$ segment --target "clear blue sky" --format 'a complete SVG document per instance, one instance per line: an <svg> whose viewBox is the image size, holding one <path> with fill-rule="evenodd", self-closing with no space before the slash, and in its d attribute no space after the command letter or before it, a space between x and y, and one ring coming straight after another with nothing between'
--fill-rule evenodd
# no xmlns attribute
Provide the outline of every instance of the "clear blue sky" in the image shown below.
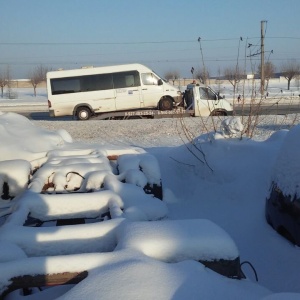
<svg viewBox="0 0 300 300"><path fill-rule="evenodd" d="M287 60L294 59L300 62L300 22L299 18L300 0L181 0L148 1L137 0L0 0L0 70L9 65L14 78L25 78L28 72L40 64L53 69L62 68L74 68L89 65L97 66L137 62L147 65L163 76L168 71L177 70L182 77L191 77L191 66L198 70L202 67L200 44L197 40L201 36L201 44L205 65L212 75L217 75L219 69L235 66L239 54L239 63L244 69L244 57L260 50L260 29L262 20L267 20L265 40L266 59L270 59L279 68ZM252 64L257 68L260 56L255 56ZM251 69L250 62L247 62L247 70ZM255 45L248 49L248 43Z"/></svg>

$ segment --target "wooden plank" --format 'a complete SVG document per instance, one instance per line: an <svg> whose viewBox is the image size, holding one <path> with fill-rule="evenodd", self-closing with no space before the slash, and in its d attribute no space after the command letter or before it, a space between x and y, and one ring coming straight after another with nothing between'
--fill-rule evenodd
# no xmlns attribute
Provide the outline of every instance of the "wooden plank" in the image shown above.
<svg viewBox="0 0 300 300"><path fill-rule="evenodd" d="M20 289L26 289L34 287L55 286L60 285L73 284L77 284L88 276L88 271L83 271L81 272L68 272L53 274L24 275L15 277L10 279L11 283L0 295L0 300L4 299L6 295L15 290Z"/></svg>

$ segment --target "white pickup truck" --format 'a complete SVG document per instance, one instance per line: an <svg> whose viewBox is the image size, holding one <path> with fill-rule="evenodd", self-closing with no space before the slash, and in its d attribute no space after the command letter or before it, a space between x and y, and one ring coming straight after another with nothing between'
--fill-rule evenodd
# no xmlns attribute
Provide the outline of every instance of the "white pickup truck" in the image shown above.
<svg viewBox="0 0 300 300"><path fill-rule="evenodd" d="M188 84L184 94L184 99L188 110L194 110L194 116L223 116L232 115L233 109L232 105L226 100L222 97L216 92L207 86L195 84Z"/></svg>

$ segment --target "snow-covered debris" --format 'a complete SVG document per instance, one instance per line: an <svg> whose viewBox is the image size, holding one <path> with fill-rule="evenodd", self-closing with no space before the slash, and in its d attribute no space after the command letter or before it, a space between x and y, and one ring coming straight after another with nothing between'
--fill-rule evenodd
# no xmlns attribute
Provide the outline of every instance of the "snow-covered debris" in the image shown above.
<svg viewBox="0 0 300 300"><path fill-rule="evenodd" d="M14 227L5 225L0 228L0 239L2 243L7 241L19 246L25 252L27 256L40 256L95 252L106 252L113 251L117 245L116 250L127 249L131 249L139 251L152 258L167 262L177 262L189 259L200 261L208 261L225 260L232 261L239 257L239 253L235 244L228 234L217 225L208 220L178 220L154 222L124 222L125 219L118 218L98 223L58 227L53 226L49 227L33 227L19 226L18 229ZM12 234L17 230L19 235Z"/></svg>
<svg viewBox="0 0 300 300"><path fill-rule="evenodd" d="M157 222L132 222L124 224L118 238L119 241L117 249L124 249L128 248L137 250L152 258L167 262L177 262L189 259L200 261L210 261L223 259L230 260L236 259L239 255L238 250L234 242L228 234L222 229L211 221L203 219L190 219L188 220L169 220Z"/></svg>
<svg viewBox="0 0 300 300"><path fill-rule="evenodd" d="M259 299L271 293L269 290L251 282L252 281L227 280L222 276L206 268L200 263L193 261L186 261L178 263L166 263L148 258L138 253L132 252L133 256L129 257L127 252L127 257L121 251L108 263L91 271L88 277L64 295L57 299L62 300L66 300L97 299L101 294L101 299L117 299L122 300L135 299L151 300L153 299L160 300L173 299L171 300L194 299L239 299L248 300Z"/></svg>
<svg viewBox="0 0 300 300"><path fill-rule="evenodd" d="M153 294L157 300L174 299L198 299L200 294L205 299L258 299L271 294L269 290L247 280L229 280L206 268L200 263L193 261L186 261L178 263L165 263L147 257L140 252L123 250L105 253L94 253L44 257L34 257L1 264L0 293L4 291L11 283L12 278L23 275L52 274L57 274L65 272L81 272L88 269L88 277L63 295L63 290L59 299L98 299L100 294L102 299L153 299ZM35 295L42 299L45 294L43 291ZM29 300L32 296L26 296Z"/></svg>
<svg viewBox="0 0 300 300"><path fill-rule="evenodd" d="M27 191L11 202L10 211L12 213L7 219L5 224L22 225L26 222L28 215L41 221L78 218L97 218L101 219L102 214L109 213L112 207L117 207L122 211L120 216L135 220L159 220L167 217L168 211L166 204L160 200L144 193L140 188L135 186L121 183L114 178L110 181L115 181L114 188L122 188L118 190L104 190L92 193L55 194L55 195L40 194L32 192L31 190Z"/></svg>
<svg viewBox="0 0 300 300"><path fill-rule="evenodd" d="M287 133L282 146L279 153L272 172L272 180L282 192L284 195L289 196L290 194L292 200L294 196L300 198L300 142L300 124L294 127Z"/></svg>
<svg viewBox="0 0 300 300"><path fill-rule="evenodd" d="M153 155L147 154L125 154L127 155L123 155L119 156L117 161L119 172L122 173L131 170L142 170L142 171L145 175L147 179L147 183L151 185L155 184L160 186L161 182L161 178L160 169L157 161ZM130 175L133 176L135 175Z"/></svg>
<svg viewBox="0 0 300 300"><path fill-rule="evenodd" d="M28 215L33 218L46 222L52 220L78 218L100 218L102 214L109 212L109 207L112 200L117 203L119 207L124 208L124 201L118 195L113 192L108 190L99 192L89 193L59 194L52 195L35 193L28 189L26 192L19 196L17 200L12 202L12 209L13 213L8 218L5 224L7 226L8 224L15 225L22 225L26 222Z"/></svg>
<svg viewBox="0 0 300 300"><path fill-rule="evenodd" d="M97 171L104 170L111 172L111 169L109 165L105 163L91 163L81 159L81 162L68 164L69 163L63 164L63 163L56 165L50 164L46 164L35 173L33 180L37 178L41 179L47 187L46 190L49 192L65 192L72 191L80 189L83 180L89 173Z"/></svg>
<svg viewBox="0 0 300 300"><path fill-rule="evenodd" d="M119 195L124 203L124 207L122 217L137 221L158 220L166 218L168 214L168 209L166 203L151 195L144 193L143 189L135 185L131 184L125 184L121 182L113 175L107 175L104 180L104 188L112 191Z"/></svg>
<svg viewBox="0 0 300 300"><path fill-rule="evenodd" d="M46 256L81 253L102 252L108 252L113 251L117 244L117 229L124 220L125 219L120 218L118 219L108 220L104 222L89 224L81 224L65 226L60 227L55 225L47 227L5 226L4 224L0 229L0 242L3 243L9 242L14 244L21 248L25 252L27 256ZM14 234L17 230L18 234Z"/></svg>
<svg viewBox="0 0 300 300"><path fill-rule="evenodd" d="M204 288L200 283L208 277L212 277L209 282L222 279L198 263L189 260L201 260L230 259L235 258L238 254L236 247L228 235L216 225L207 220L180 220L157 222L153 222L153 229L150 222L129 222L118 218L118 222L111 220L100 225L95 224L70 226L58 229L54 227L36 228L20 228L22 237L12 237L9 231L4 235L4 241L9 249L12 240L23 249L29 256L54 255L61 255L50 257L32 257L22 259L18 253L19 260L2 264L3 271L0 275L0 290L4 291L13 277L25 275L41 275L88 271L89 277L68 292L62 299L72 299L74 292L81 294L91 283L95 283L95 279L104 276L105 280L93 287L91 297L101 291L103 299L110 299L113 283L109 280L120 278L122 293L126 300L135 294L137 282L140 282L138 290L140 295L142 285L148 293L150 289L149 284L153 288L157 285L158 290L162 288L161 279L169 283L167 289L163 289L161 294L156 295L156 299L165 299L166 295L172 294L177 285L172 279L176 274L179 285L183 278L190 278L188 282L195 280L191 288L186 282L178 299L194 297L200 292L195 287L199 284ZM247 299L251 295L264 296L270 294L268 290L248 282L232 281L230 289L224 287L224 292L229 298L233 295L245 293L242 298ZM98 251L109 251L109 253L97 253L69 255L81 251L85 252ZM126 270L126 275L120 270ZM205 293L210 293L211 287ZM100 283L101 289L97 290ZM201 228L200 233L196 233ZM161 273L162 278L158 278ZM153 292L149 296L153 297ZM173 262L184 261L180 263ZM157 259L165 262L160 262Z"/></svg>
<svg viewBox="0 0 300 300"><path fill-rule="evenodd" d="M17 160L12 160L0 161L0 195L3 195L4 191L4 183L8 184L7 185L6 197L14 197L19 194L26 189L30 178L31 172L31 165L27 160L15 159Z"/></svg>
<svg viewBox="0 0 300 300"><path fill-rule="evenodd" d="M161 177L158 163L154 156L145 153L130 149L126 149L117 151L118 155L110 153L108 157L104 156L103 146L98 149L92 149L58 150L49 151L47 155L48 159L38 171L34 175L30 185L30 188L37 192L45 191L50 192L69 192L77 190L81 192L93 191L102 189L104 180L106 176L115 174L118 180L138 186L144 189L151 189L150 192L156 188L161 187ZM108 158L116 161L116 170Z"/></svg>

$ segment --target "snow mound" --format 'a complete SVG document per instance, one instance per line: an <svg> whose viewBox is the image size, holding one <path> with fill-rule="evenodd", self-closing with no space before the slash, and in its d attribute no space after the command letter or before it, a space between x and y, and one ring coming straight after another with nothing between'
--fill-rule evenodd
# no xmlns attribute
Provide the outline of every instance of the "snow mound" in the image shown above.
<svg viewBox="0 0 300 300"><path fill-rule="evenodd" d="M67 134L62 131L56 132L51 131L34 126L27 118L15 113L6 112L0 114L0 135L1 139L0 150L1 156L0 161L16 159L23 159L31 161L44 157L48 151L62 146L66 144L66 140L71 141Z"/></svg>
<svg viewBox="0 0 300 300"><path fill-rule="evenodd" d="M6 241L1 241L0 246L0 263L2 263L15 260L22 259L27 257L25 253L20 247L13 243Z"/></svg>

